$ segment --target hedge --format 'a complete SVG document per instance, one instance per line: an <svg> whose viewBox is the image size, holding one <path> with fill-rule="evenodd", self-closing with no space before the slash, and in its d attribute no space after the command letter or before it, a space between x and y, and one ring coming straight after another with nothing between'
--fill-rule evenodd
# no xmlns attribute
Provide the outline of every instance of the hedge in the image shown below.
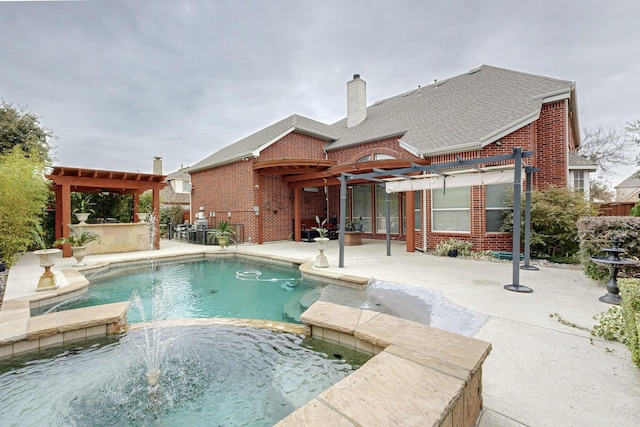
<svg viewBox="0 0 640 427"><path fill-rule="evenodd" d="M633 362L640 368L640 279L619 279L620 292L622 299L621 308L626 330L627 345L631 353Z"/></svg>

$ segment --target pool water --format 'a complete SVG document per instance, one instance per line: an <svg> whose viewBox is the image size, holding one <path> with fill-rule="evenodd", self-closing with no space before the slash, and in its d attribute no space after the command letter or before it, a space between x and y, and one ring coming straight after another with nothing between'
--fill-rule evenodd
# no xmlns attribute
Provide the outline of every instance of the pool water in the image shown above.
<svg viewBox="0 0 640 427"><path fill-rule="evenodd" d="M299 315L320 296L322 284L302 278L298 268L280 266L239 259L217 259L151 266L123 270L109 273L107 277L88 277L91 283L87 292L78 298L62 303L51 309L33 313L34 315L46 312L78 308L131 300L137 293L142 301L143 310L130 309L127 316L129 324L149 320L162 320L186 318L241 318L270 320L299 323ZM161 305L152 302L161 301Z"/></svg>
<svg viewBox="0 0 640 427"><path fill-rule="evenodd" d="M144 355L147 344L142 330L129 332L116 341L103 339L0 362L0 390L10 399L0 406L0 425L4 427L45 426L212 426L271 426L355 370L370 357L325 343L317 348L315 340L303 340L300 336L254 328L220 327L176 327L162 329L167 335L162 341L168 347L160 367L162 371L158 388L152 395L144 378L147 368Z"/></svg>

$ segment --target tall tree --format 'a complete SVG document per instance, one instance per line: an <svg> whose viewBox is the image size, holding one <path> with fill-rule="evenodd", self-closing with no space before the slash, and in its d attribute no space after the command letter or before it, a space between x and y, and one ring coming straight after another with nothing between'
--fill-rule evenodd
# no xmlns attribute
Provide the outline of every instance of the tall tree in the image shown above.
<svg viewBox="0 0 640 427"><path fill-rule="evenodd" d="M24 154L33 157L47 165L51 163L50 152L51 150L50 141L54 136L52 131L44 127L37 116L23 109L16 108L9 104L3 101L0 107L0 154L5 154L12 150L14 147L19 146Z"/></svg>
<svg viewBox="0 0 640 427"><path fill-rule="evenodd" d="M583 140L579 149L579 153L598 165L600 176L611 176L616 169L623 165L633 165L637 163L638 159L633 156L636 143L632 138L629 138L629 132L620 131L614 128L604 128L600 127L595 129L583 129ZM640 129L640 120L638 124Z"/></svg>

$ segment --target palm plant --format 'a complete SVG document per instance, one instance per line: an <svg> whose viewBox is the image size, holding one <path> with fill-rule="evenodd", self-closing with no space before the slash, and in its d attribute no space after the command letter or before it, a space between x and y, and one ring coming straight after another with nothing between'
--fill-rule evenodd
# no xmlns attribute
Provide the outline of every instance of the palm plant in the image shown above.
<svg viewBox="0 0 640 427"><path fill-rule="evenodd" d="M99 240L99 236L95 233L81 228L75 227L69 223L69 227L71 228L72 232L68 237L61 238L57 240L54 244L56 246L65 244L69 244L73 247L85 246L87 244L91 242Z"/></svg>
<svg viewBox="0 0 640 427"><path fill-rule="evenodd" d="M85 196L80 198L79 203L79 207L73 210L72 212L73 214L78 213L95 213L95 211L90 207L96 204L92 202L93 195L89 194Z"/></svg>
<svg viewBox="0 0 640 427"><path fill-rule="evenodd" d="M34 226L35 226L35 229L30 230L31 233L35 242L42 250L46 250L47 248L45 237L45 233L43 228L40 222L36 222Z"/></svg>
<svg viewBox="0 0 640 427"><path fill-rule="evenodd" d="M230 221L226 220L221 220L216 228L208 231L208 239L211 240L217 239L219 245L223 248L228 246L229 241L233 242L237 248L237 239L236 241L237 232L236 228L230 224Z"/></svg>

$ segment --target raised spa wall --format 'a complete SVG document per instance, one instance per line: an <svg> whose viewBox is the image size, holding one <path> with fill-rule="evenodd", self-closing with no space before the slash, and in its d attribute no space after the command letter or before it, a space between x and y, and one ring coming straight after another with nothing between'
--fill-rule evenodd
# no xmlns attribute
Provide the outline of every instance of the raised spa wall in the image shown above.
<svg viewBox="0 0 640 427"><path fill-rule="evenodd" d="M278 423L278 427L319 426L384 426L388 425L417 426L473 427L482 411L482 365L491 350L490 343L460 335L385 314L321 301L317 301L301 315L308 335L374 356L360 368ZM31 308L52 305L85 292L89 282L77 269L65 269L66 286L27 298L5 301L0 314L0 359L72 342L121 333L127 330L126 313L130 303L124 302L59 312L30 317ZM308 263L300 265L303 276L358 288L366 285L367 279L320 271ZM231 319L220 319L212 323L204 319L193 319L200 324L236 324L240 326L260 326L252 323L235 322ZM293 260L268 256L269 263L298 264ZM109 268L108 263L83 269L85 273ZM128 265L148 263L146 259L118 263ZM286 330L286 324L271 324L272 329ZM237 256L231 251L221 256L232 257ZM173 257L172 262L179 261L180 257Z"/></svg>
<svg viewBox="0 0 640 427"><path fill-rule="evenodd" d="M302 314L301 320L308 325L314 338L336 343L349 348L375 356L352 374L323 392L317 397L278 423L277 427L318 426L385 426L390 425L417 426L471 427L475 425L482 410L482 365L491 350L490 343L460 335L385 314L319 301Z"/></svg>

